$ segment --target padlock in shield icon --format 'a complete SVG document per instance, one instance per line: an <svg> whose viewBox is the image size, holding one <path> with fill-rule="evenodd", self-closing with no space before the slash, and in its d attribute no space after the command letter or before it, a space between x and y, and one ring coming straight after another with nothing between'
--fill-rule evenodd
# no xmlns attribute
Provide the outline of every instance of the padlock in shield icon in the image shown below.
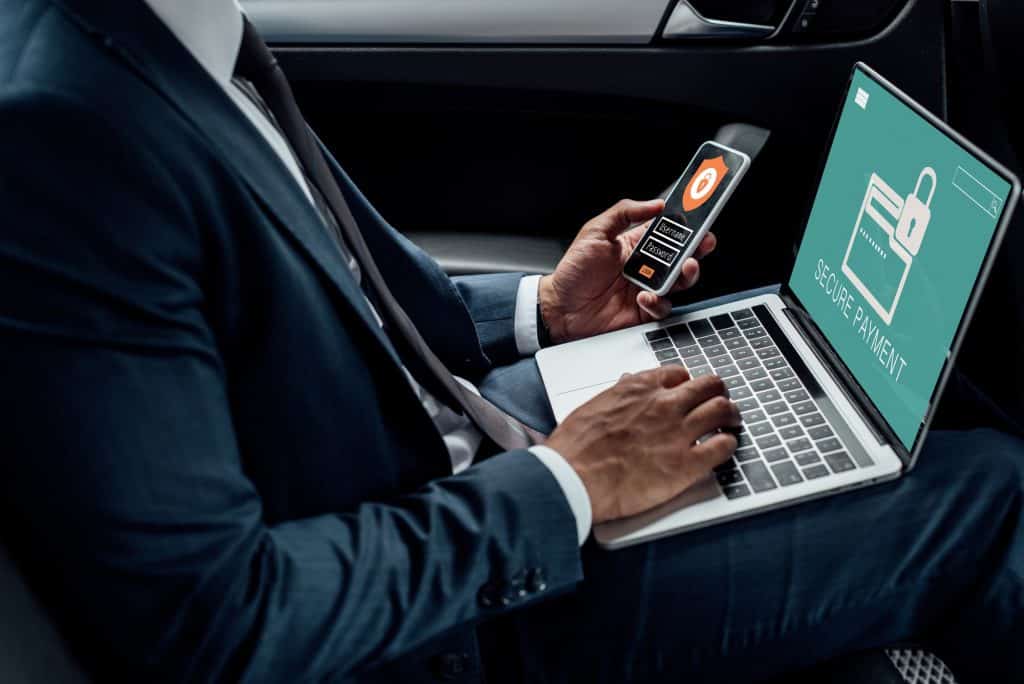
<svg viewBox="0 0 1024 684"><path fill-rule="evenodd" d="M876 174L872 175L842 263L842 271L886 325L891 325L908 277L913 260L919 251L931 218L930 206L937 186L936 172L930 167L925 167L919 176L914 191L904 198ZM920 196L925 179L930 179L931 186L927 199L923 201Z"/></svg>

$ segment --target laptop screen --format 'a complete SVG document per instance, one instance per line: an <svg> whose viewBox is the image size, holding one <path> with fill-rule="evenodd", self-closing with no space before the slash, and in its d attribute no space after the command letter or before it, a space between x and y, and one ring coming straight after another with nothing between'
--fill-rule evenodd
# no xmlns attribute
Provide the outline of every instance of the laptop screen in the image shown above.
<svg viewBox="0 0 1024 684"><path fill-rule="evenodd" d="M838 123L789 284L809 314L904 445L912 450L960 323L1012 189L1011 183L858 67L854 74Z"/></svg>

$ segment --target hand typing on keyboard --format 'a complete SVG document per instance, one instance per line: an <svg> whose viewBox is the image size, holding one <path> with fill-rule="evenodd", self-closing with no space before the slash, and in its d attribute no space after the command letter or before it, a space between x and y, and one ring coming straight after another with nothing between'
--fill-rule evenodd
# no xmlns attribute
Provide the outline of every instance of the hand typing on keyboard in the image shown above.
<svg viewBox="0 0 1024 684"><path fill-rule="evenodd" d="M657 369L623 377L617 384L574 411L548 439L548 445L558 451L578 473L590 497L595 524L643 512L672 498L710 473L714 467L728 460L736 448L737 438L723 431L697 443L699 438L722 429L740 426L740 411L729 398L724 382L718 376L710 375L691 380L688 372L680 366L665 366Z"/></svg>

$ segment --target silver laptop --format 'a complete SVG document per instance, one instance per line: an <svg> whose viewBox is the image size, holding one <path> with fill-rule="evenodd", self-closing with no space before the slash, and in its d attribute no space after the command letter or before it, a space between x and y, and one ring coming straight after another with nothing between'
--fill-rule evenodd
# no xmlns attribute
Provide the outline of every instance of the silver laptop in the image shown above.
<svg viewBox="0 0 1024 684"><path fill-rule="evenodd" d="M556 420L560 422L580 405L614 384L621 375L667 364L684 365L693 377L715 373L723 378L745 419L736 453L707 480L660 507L638 516L597 526L593 532L601 546L617 548L900 477L912 469L1021 189L1009 172L866 66L858 63L851 76L792 272L779 293L763 294L649 324L543 350L536 358Z"/></svg>

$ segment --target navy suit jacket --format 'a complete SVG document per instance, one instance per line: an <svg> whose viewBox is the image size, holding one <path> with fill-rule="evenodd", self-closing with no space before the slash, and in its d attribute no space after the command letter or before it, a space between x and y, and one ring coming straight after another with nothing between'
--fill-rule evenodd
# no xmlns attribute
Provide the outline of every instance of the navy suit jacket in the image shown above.
<svg viewBox="0 0 1024 684"><path fill-rule="evenodd" d="M140 0L0 0L0 424L5 444L0 466L4 537L79 656L93 673L142 681L298 681L371 677L385 662L407 682L426 675L431 653L452 642L474 657L474 624L576 584L582 578L574 519L560 487L544 466L528 452L504 452L453 477L444 444L403 375L401 362L429 386L429 379L382 334L314 209L261 135ZM515 361L513 314L518 275L472 278L454 282L377 214L332 159L336 176L391 287L432 347L454 372L479 381L492 367Z"/></svg>

